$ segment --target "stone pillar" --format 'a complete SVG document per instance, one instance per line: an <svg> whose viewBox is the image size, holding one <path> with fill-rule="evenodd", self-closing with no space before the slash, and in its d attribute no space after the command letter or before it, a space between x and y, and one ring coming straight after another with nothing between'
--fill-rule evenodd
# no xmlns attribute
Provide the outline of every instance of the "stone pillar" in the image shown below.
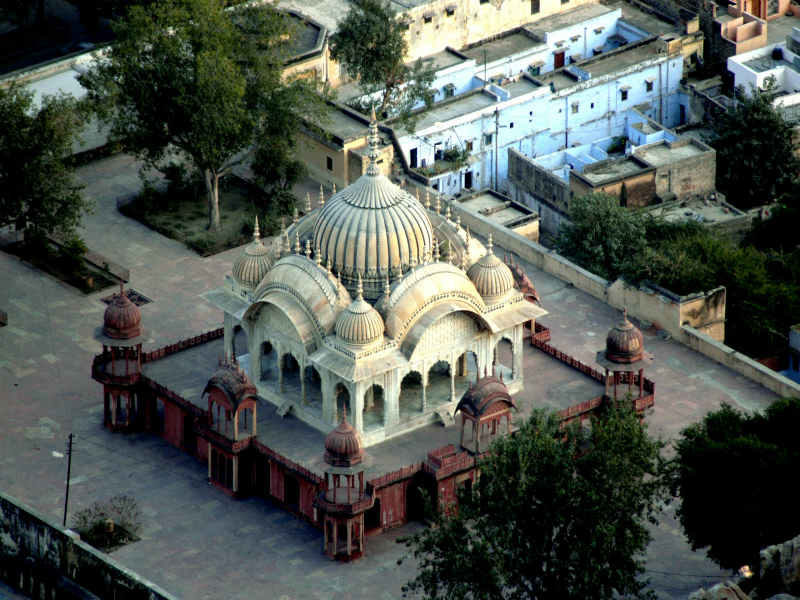
<svg viewBox="0 0 800 600"><path fill-rule="evenodd" d="M384 389L384 426L389 427L396 426L400 422L399 406L400 384L400 378L396 370L387 377L387 384Z"/></svg>
<svg viewBox="0 0 800 600"><path fill-rule="evenodd" d="M239 412L238 410L233 413L233 437L234 441L239 441Z"/></svg>
<svg viewBox="0 0 800 600"><path fill-rule="evenodd" d="M283 381L282 360L283 355L282 355L280 346L276 348L277 364L278 386L280 392L284 391Z"/></svg>
<svg viewBox="0 0 800 600"><path fill-rule="evenodd" d="M232 466L233 470L232 477L233 486L232 490L234 493L238 492L239 486L239 460L237 455L232 458Z"/></svg>
<svg viewBox="0 0 800 600"><path fill-rule="evenodd" d="M250 350L250 376L251 380L254 384L258 384L262 378L262 370L261 359L263 350L262 347L263 346L261 336L256 335L257 331L253 331L253 336L247 339L253 341L253 346Z"/></svg>
<svg viewBox="0 0 800 600"><path fill-rule="evenodd" d="M232 355L233 351L233 317L227 313L225 313L223 322L224 336L224 352L226 357Z"/></svg>
<svg viewBox="0 0 800 600"><path fill-rule="evenodd" d="M207 449L208 465L208 479L211 480L212 476L212 449L210 445L209 445Z"/></svg>
<svg viewBox="0 0 800 600"><path fill-rule="evenodd" d="M323 398L322 401L322 417L324 422L330 424L334 424L336 413L336 399L333 393L331 377L328 371L323 368L320 373L321 380L320 384Z"/></svg>
<svg viewBox="0 0 800 600"><path fill-rule="evenodd" d="M522 380L523 376L523 354L522 350L523 334L523 325L522 324L515 326L514 331L512 349L512 380Z"/></svg>
<svg viewBox="0 0 800 600"><path fill-rule="evenodd" d="M373 386L369 385L365 394L365 409L370 410L374 408L374 397Z"/></svg>
<svg viewBox="0 0 800 600"><path fill-rule="evenodd" d="M302 362L298 363L299 375L300 382L301 386L301 401L304 406L308 404L306 393L305 368L305 360L301 358Z"/></svg>
<svg viewBox="0 0 800 600"><path fill-rule="evenodd" d="M424 369L425 365L423 365L421 382L422 380L422 407L421 412L425 412L427 408L427 396L428 374L427 369Z"/></svg>
<svg viewBox="0 0 800 600"><path fill-rule="evenodd" d="M363 433L363 420L364 398L364 390L365 384L361 382L353 385L351 392L351 409L353 413L353 425L359 433Z"/></svg>
<svg viewBox="0 0 800 600"><path fill-rule="evenodd" d="M458 367L458 363L459 359L456 359L455 364L451 359L450 364L450 386L451 402L456 401L455 388L455 382L456 368Z"/></svg>

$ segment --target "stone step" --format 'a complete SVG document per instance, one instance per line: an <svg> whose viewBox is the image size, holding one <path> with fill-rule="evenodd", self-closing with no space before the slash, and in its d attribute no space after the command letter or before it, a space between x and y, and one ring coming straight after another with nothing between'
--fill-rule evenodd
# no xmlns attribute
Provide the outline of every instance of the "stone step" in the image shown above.
<svg viewBox="0 0 800 600"><path fill-rule="evenodd" d="M438 409L437 408L436 413L439 417L445 427L451 426L455 424L455 420L451 410L447 407L442 407Z"/></svg>
<svg viewBox="0 0 800 600"><path fill-rule="evenodd" d="M283 418L289 413L293 405L292 401L288 400L282 404L278 407L276 411L277 415Z"/></svg>

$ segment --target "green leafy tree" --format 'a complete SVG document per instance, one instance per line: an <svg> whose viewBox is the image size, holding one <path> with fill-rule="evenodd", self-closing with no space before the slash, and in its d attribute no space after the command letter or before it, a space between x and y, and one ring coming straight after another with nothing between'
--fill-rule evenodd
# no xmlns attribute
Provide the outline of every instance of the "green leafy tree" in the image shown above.
<svg viewBox="0 0 800 600"><path fill-rule="evenodd" d="M124 21L115 22L113 28L118 39L102 62L80 78L101 118L111 123L113 137L155 169L178 160L188 161L202 175L206 188L210 230L220 227L219 180L249 157L251 149L280 143L292 149L301 114L315 114L323 105L313 78L284 79L283 70L289 46L285 41L292 34L288 18L267 4L226 11L222 0L170 0L130 8ZM282 167L291 157L285 153L255 153L256 158L265 155L280 162L262 168Z"/></svg>
<svg viewBox="0 0 800 600"><path fill-rule="evenodd" d="M405 592L431 599L495 600L505 598L548 600L636 598L652 597L641 578L644 565L643 553L650 539L646 523L654 521L657 503L666 492L660 442L652 440L631 408L619 405L592 422L591 431L573 426L562 431L554 414L536 411L513 436L498 439L480 463L480 476L473 487L460 490L457 510L435 516L432 526L404 540L420 567L417 575L405 588Z"/></svg>
<svg viewBox="0 0 800 600"><path fill-rule="evenodd" d="M639 213L620 206L618 198L602 193L596 193L570 200L569 212L570 222L563 225L559 234L558 247L560 253L601 277L612 280L620 275L631 255L644 249L646 245L645 220Z"/></svg>
<svg viewBox="0 0 800 600"><path fill-rule="evenodd" d="M790 189L791 184L796 180L800 164L794 154L792 127L772 105L774 97L774 80L768 80L765 90L753 90L752 96L747 96L739 90L740 101L733 110L720 114L711 123L714 134L712 144L716 151L717 185L731 203L740 208L746 209L775 201Z"/></svg>
<svg viewBox="0 0 800 600"><path fill-rule="evenodd" d="M75 181L70 160L72 145L83 122L75 100L61 95L42 98L41 106L36 106L32 93L16 85L0 89L0 226L15 225L37 238L48 232L56 232L68 237L72 237L83 215L92 205L81 193L82 186Z"/></svg>
<svg viewBox="0 0 800 600"><path fill-rule="evenodd" d="M346 16L330 40L331 57L340 63L348 75L357 80L365 95L380 94L380 102L376 110L379 116L398 117L406 126L411 126L415 120L411 112L414 106L422 102L427 106L432 105L435 92L431 87L435 72L420 59L410 66L404 62L408 48L405 33L408 28L408 19L397 15L389 3L384 0L355 0Z"/></svg>
<svg viewBox="0 0 800 600"><path fill-rule="evenodd" d="M800 424L800 399L783 399L772 404L764 413L746 414L726 405L708 415L700 422L685 429L677 443L673 484L674 490L681 498L678 516L693 549L706 548L708 556L724 568L736 569L744 565L757 566L760 549L772 544L780 543L800 533L800 516L797 511L796 474L800 468L800 437L796 434Z"/></svg>

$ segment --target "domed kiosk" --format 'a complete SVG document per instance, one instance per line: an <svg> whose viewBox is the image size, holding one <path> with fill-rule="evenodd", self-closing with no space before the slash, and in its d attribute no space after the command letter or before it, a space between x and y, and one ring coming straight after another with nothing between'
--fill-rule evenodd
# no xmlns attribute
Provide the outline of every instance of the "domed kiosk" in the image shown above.
<svg viewBox="0 0 800 600"><path fill-rule="evenodd" d="M354 182L315 207L306 199L306 211L281 233L280 239L262 244L280 251L266 255L258 248L256 266L251 250L244 249L225 285L202 296L225 313L225 352L232 356L235 336L245 337L247 351L236 356L263 399L275 405L280 416L288 412L326 434L337 422L346 411L363 448L438 420L449 424L459 399L478 374L487 372L502 339L511 343L513 367L505 382L511 394L522 389L522 326L547 313L527 300L516 286L511 271L494 253L490 243L488 251L452 217L450 207L439 198L424 203L380 172L378 161L381 131L373 115L369 125L366 171ZM257 239L247 248L256 248L261 241Z"/></svg>
<svg viewBox="0 0 800 600"><path fill-rule="evenodd" d="M623 309L621 321L612 327L607 336L605 349L597 352L597 362L605 368L605 395L609 398L613 395L614 400L625 394L635 401L644 397L645 389L644 368L653 362L653 356L644 350L643 336L640 330L628 320L627 309ZM627 384L627 390L620 392L618 388L623 384Z"/></svg>

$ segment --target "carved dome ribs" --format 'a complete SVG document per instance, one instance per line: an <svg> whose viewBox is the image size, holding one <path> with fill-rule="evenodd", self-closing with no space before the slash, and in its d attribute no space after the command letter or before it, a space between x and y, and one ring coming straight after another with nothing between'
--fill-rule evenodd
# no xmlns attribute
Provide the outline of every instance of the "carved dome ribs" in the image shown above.
<svg viewBox="0 0 800 600"><path fill-rule="evenodd" d="M102 331L108 338L124 340L135 338L141 334L141 314L140 310L127 296L124 291L122 284L120 284L120 292L113 296L104 313L104 323Z"/></svg>
<svg viewBox="0 0 800 600"><path fill-rule="evenodd" d="M484 300L491 305L501 300L511 291L515 288L514 276L508 266L493 253L492 237L490 233L486 254L470 267L467 274Z"/></svg>
<svg viewBox="0 0 800 600"><path fill-rule="evenodd" d="M321 261L326 264L329 259L334 270L339 273L346 288L353 294L359 275L363 280L365 298L374 301L382 294L386 276L392 281L397 280L415 264L422 264L433 240L433 229L425 209L408 193L379 173L376 162L378 138L377 124L374 120L370 125L370 163L366 173L351 185L331 197L320 210L314 225L313 245L321 255Z"/></svg>
<svg viewBox="0 0 800 600"><path fill-rule="evenodd" d="M244 288L251 290L255 289L270 269L272 265L272 261L268 250L260 238L258 219L256 216L253 241L248 245L240 256L235 260L232 270L232 274L237 283Z"/></svg>

